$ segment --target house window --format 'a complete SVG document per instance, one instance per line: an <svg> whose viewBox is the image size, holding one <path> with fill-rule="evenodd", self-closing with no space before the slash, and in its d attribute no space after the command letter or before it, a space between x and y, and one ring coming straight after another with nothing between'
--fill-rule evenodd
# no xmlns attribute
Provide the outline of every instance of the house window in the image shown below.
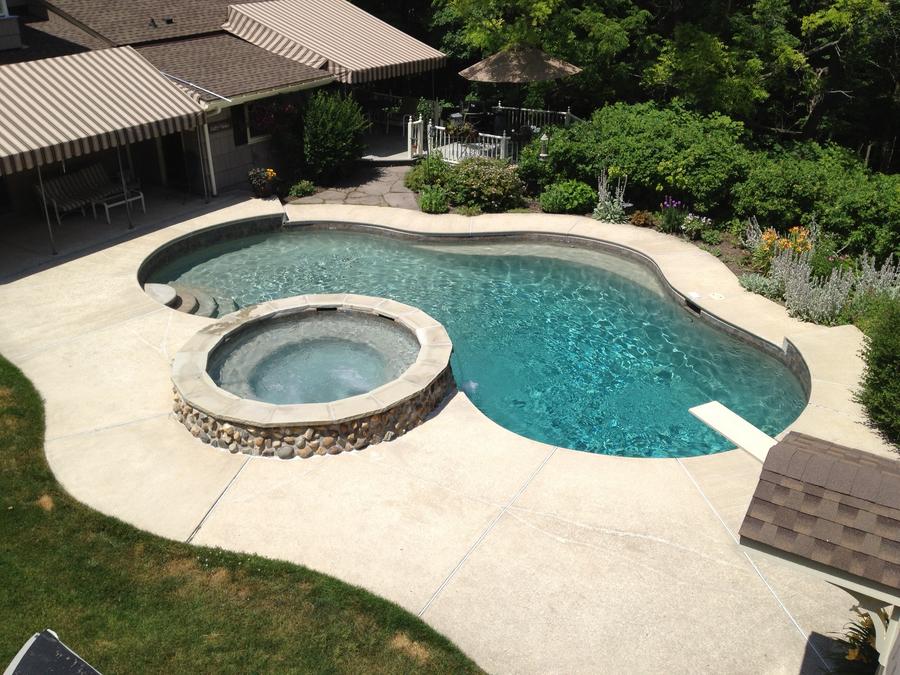
<svg viewBox="0 0 900 675"><path fill-rule="evenodd" d="M270 106L260 102L252 102L245 104L245 116L247 127L247 135L248 143L260 142L269 139L271 134L272 121L270 118L272 113Z"/></svg>

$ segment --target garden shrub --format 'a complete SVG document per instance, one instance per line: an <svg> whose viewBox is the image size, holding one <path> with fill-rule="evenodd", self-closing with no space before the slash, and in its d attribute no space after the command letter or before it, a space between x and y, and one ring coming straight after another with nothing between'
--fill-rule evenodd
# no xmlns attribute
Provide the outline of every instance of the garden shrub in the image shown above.
<svg viewBox="0 0 900 675"><path fill-rule="evenodd" d="M857 253L868 250L880 258L900 250L900 177L870 173L850 151L834 145L821 146L814 142L803 142L790 148L769 153L759 152L752 154L745 179L734 186L731 206L738 217L755 215L765 225L779 229L794 225L809 225L816 221L823 231L835 236L838 249L846 247L848 252Z"/></svg>
<svg viewBox="0 0 900 675"><path fill-rule="evenodd" d="M864 407L871 423L882 432L891 443L900 444L900 297L894 296L879 303L866 325L867 331L862 355L865 362L865 371L863 376L861 389L857 395L857 399Z"/></svg>
<svg viewBox="0 0 900 675"><path fill-rule="evenodd" d="M404 184L411 190L419 192L427 185L446 186L451 167L444 161L440 152L435 151L416 163L406 175Z"/></svg>
<svg viewBox="0 0 900 675"><path fill-rule="evenodd" d="M722 243L723 239L723 235L721 231L714 229L706 229L701 231L700 236L701 240L706 244L711 245L717 245Z"/></svg>
<svg viewBox="0 0 900 675"><path fill-rule="evenodd" d="M519 160L525 180L542 185L565 177L591 183L604 166L627 176L639 203L654 203L663 193L672 192L688 199L696 211L706 213L724 205L732 185L744 176L749 153L742 143L743 125L721 115L703 116L676 106L662 108L650 103L630 105L619 103L596 110L590 121L554 131L550 136L547 161L538 160L539 142L535 140Z"/></svg>
<svg viewBox="0 0 900 675"><path fill-rule="evenodd" d="M327 182L339 176L361 157L365 148L363 137L369 126L358 103L349 95L327 92L316 92L306 105L303 125L304 151L307 175L317 183Z"/></svg>
<svg viewBox="0 0 900 675"><path fill-rule="evenodd" d="M441 214L449 211L449 202L447 194L444 188L438 185L426 185L421 190L419 194L419 204L422 211L426 213L435 214Z"/></svg>
<svg viewBox="0 0 900 675"><path fill-rule="evenodd" d="M505 161L478 157L464 160L449 170L446 188L452 205L462 207L476 207L485 212L501 212L520 206L524 203L524 185L518 175L516 168Z"/></svg>
<svg viewBox="0 0 900 675"><path fill-rule="evenodd" d="M550 185L540 196L540 204L543 211L549 213L580 214L589 213L595 205L597 200L597 194L591 186L578 180L569 180Z"/></svg>
<svg viewBox="0 0 900 675"><path fill-rule="evenodd" d="M310 180L299 180L292 185L288 192L288 196L296 198L300 198L312 195L316 192L316 187Z"/></svg>
<svg viewBox="0 0 900 675"><path fill-rule="evenodd" d="M644 210L637 210L630 215L629 222L633 225L639 227L644 227L655 228L659 226L659 219L652 212Z"/></svg>

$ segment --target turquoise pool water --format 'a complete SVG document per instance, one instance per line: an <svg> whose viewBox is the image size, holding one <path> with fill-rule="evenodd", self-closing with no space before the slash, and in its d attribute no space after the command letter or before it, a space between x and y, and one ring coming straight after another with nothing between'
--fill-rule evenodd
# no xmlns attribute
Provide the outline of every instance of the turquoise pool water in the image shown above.
<svg viewBox="0 0 900 675"><path fill-rule="evenodd" d="M708 326L668 297L653 274L644 266L610 254L563 246L522 242L498 243L422 244L367 233L321 230L291 230L246 237L202 248L152 272L149 281L181 283L236 302L238 306L304 293L348 292L392 298L420 308L443 323L455 344L451 365L458 385L487 416L514 432L546 443L598 453L640 457L693 456L727 449L731 444L689 415L687 408L716 399L770 434L783 430L806 405L801 385L784 364Z"/></svg>
<svg viewBox="0 0 900 675"><path fill-rule="evenodd" d="M363 394L397 378L415 362L421 346L413 333L389 319L357 312L307 312L255 323L212 351L207 368L208 374L218 386L240 397L278 404L297 404L327 402Z"/></svg>

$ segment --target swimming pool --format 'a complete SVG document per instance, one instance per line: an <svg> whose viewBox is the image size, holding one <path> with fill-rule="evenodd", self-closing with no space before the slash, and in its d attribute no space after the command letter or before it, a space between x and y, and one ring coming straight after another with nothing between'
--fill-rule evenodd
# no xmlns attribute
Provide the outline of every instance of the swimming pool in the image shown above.
<svg viewBox="0 0 900 675"><path fill-rule="evenodd" d="M690 407L716 399L768 433L778 433L798 416L807 402L800 382L782 362L702 321L673 300L649 267L611 253L546 243L517 241L448 243L427 243L398 239L369 232L300 228L238 237L198 248L150 270L146 281L192 286L239 307L291 295L348 292L386 297L420 308L445 325L455 346L451 366L458 385L487 416L512 431L543 442L596 453L641 457L689 456L716 452L733 446L687 413Z"/></svg>

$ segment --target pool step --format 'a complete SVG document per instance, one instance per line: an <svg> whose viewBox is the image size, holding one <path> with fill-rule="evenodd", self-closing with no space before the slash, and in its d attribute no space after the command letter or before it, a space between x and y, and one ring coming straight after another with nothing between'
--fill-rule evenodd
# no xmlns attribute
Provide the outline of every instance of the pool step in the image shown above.
<svg viewBox="0 0 900 675"><path fill-rule="evenodd" d="M182 311L204 317L217 318L237 310L238 306L234 299L218 297L205 288L180 284L171 284L183 302L177 308Z"/></svg>
<svg viewBox="0 0 900 675"><path fill-rule="evenodd" d="M218 305L218 311L217 316L220 317L235 311L239 308L236 302L233 298L222 298L217 296L215 299Z"/></svg>
<svg viewBox="0 0 900 675"><path fill-rule="evenodd" d="M199 316L208 317L214 317L218 316L218 304L215 298L206 291L202 289L191 288L190 290L198 300L199 306L195 313Z"/></svg>
<svg viewBox="0 0 900 675"><path fill-rule="evenodd" d="M192 294L182 289L177 289L177 296L175 308L179 311L190 314L195 314L199 306L197 298Z"/></svg>

